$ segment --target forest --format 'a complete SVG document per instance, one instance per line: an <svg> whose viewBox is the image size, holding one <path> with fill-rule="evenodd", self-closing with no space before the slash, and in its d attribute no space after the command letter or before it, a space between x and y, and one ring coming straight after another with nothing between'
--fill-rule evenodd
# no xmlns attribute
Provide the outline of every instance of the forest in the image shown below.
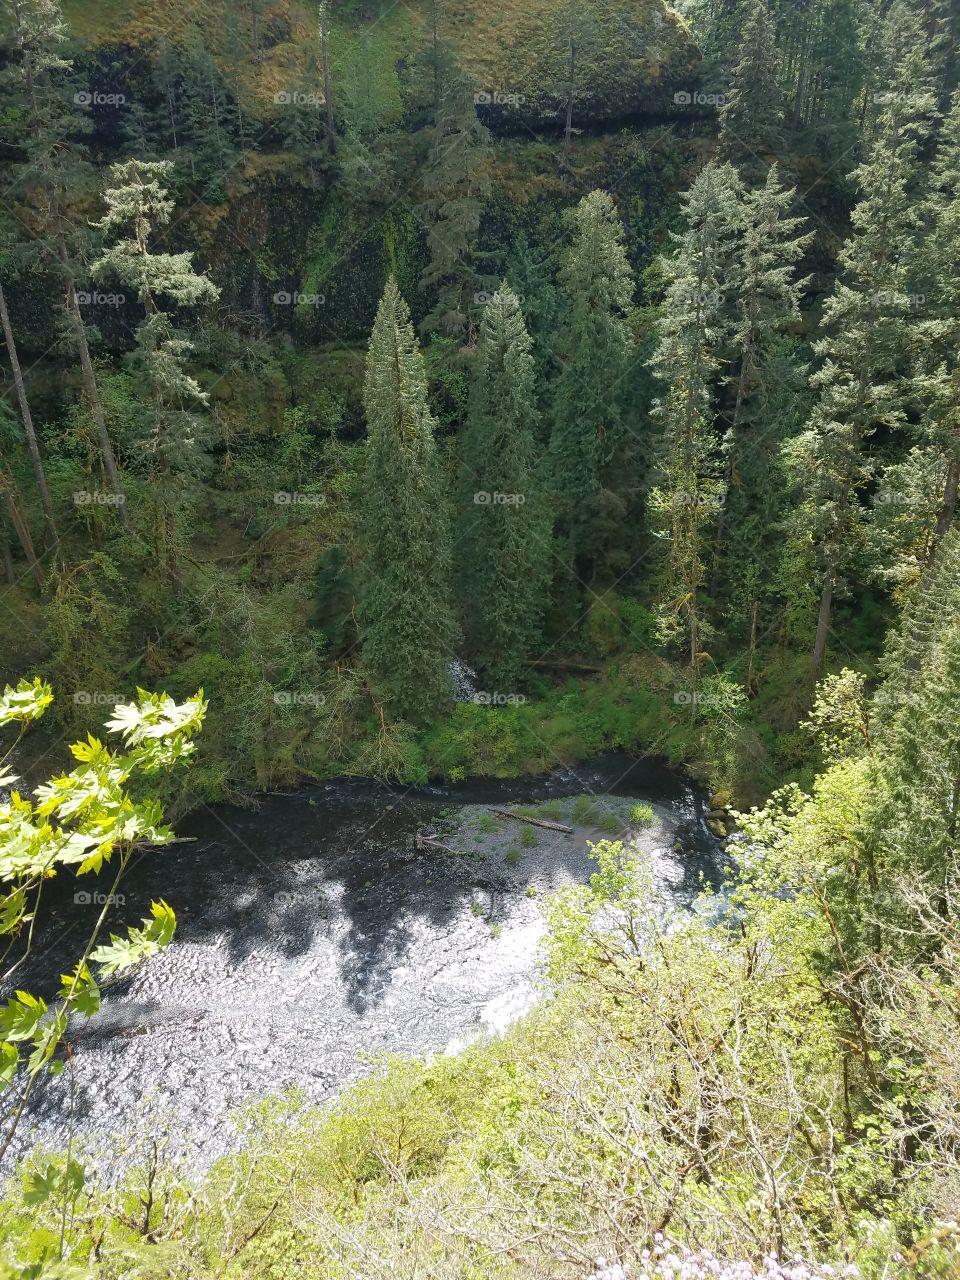
<svg viewBox="0 0 960 1280"><path fill-rule="evenodd" d="M520 1280L815 1280L960 1276L960 531L960 18L950 0L508 0L16 0L2 0L0 42L0 988L0 1278ZM379 821L398 822L432 794L487 806L475 843L519 820L506 869L589 838L590 872L518 885L541 924L538 1001L506 1030L455 1053L390 1051L324 1099L266 1074L234 1148L197 1172L142 1121L143 1151L120 1171L69 1134L65 1150L20 1147L29 1120L81 1086L81 1024L142 996L151 967L178 988L177 914L203 909L178 851L212 820L260 857L271 796L346 805L362 784ZM592 760L662 763L694 818L649 790L581 783ZM665 906L657 853L682 862L693 818L714 870ZM487 947L511 929L476 882L458 906ZM418 813L409 838L449 858L466 829ZM86 941L58 942L75 877ZM151 891L117 896L146 853L158 867ZM382 865L359 856L356 892L372 892ZM254 994L280 1018L282 980ZM229 892L231 863L206 871Z"/></svg>

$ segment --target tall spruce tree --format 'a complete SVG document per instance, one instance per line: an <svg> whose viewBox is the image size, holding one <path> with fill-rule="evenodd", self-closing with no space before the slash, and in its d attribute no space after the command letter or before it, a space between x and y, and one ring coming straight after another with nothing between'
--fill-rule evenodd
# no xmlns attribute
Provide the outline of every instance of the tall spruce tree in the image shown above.
<svg viewBox="0 0 960 1280"><path fill-rule="evenodd" d="M592 584L604 571L611 534L608 507L620 505L613 488L630 480L624 473L612 475L629 442L623 414L629 389L626 380L634 345L626 316L635 289L625 250L623 227L611 195L597 189L582 199L571 214L573 236L560 270L560 316L562 323L553 348L561 369L552 386L550 451L551 481L558 511L558 531L577 563L578 576Z"/></svg>
<svg viewBox="0 0 960 1280"><path fill-rule="evenodd" d="M420 279L421 289L436 300L422 324L422 330L461 340L471 338L477 307L474 296L493 286L493 278L481 270L481 260L477 252L477 238L485 199L489 191L490 134L477 117L473 92L463 73L452 63L446 71L423 184L426 200L418 207L426 228L428 260Z"/></svg>
<svg viewBox="0 0 960 1280"><path fill-rule="evenodd" d="M898 427L905 421L904 351L908 343L908 279L918 215L912 191L919 141L927 133L933 105L924 59L925 37L907 7L897 4L888 18L890 44L902 50L897 81L885 95L869 155L854 175L860 195L851 217L853 232L838 257L839 276L824 309L821 339L814 345L821 364L810 381L819 395L807 428L792 453L805 494L796 522L797 533L814 547L820 599L812 659L814 677L822 672L835 595L843 589L862 541L863 511L858 496L874 470L866 446L878 427Z"/></svg>
<svg viewBox="0 0 960 1280"><path fill-rule="evenodd" d="M168 162L129 161L111 167L111 178L116 185L105 191L107 213L97 224L113 241L91 268L96 279L116 279L134 289L146 315L137 329L137 345L130 361L144 388L144 409L139 440L143 460L159 480L162 505L161 543L174 592L179 594L182 584L178 546L176 477L201 475L208 465L206 446L209 435L204 414L208 398L186 368L192 345L158 304L167 301L184 310L217 300L220 292L204 273L194 270L191 252L170 253L152 248L157 231L169 224L174 205L164 185L174 167Z"/></svg>
<svg viewBox="0 0 960 1280"><path fill-rule="evenodd" d="M741 176L751 178L762 176L769 162L778 152L783 140L783 100L780 85L780 56L777 50L775 28L765 0L753 0L746 17L738 61L733 70L729 91L720 112L719 156L739 167Z"/></svg>
<svg viewBox="0 0 960 1280"><path fill-rule="evenodd" d="M661 614L664 633L672 638L684 626L690 667L698 670L703 625L698 599L704 583L706 534L723 504L724 492L719 472L719 441L714 423L714 379L731 337L732 321L727 291L735 288L735 246L740 217L740 183L731 165L707 164L683 200L687 231L673 236L678 245L674 256L663 264L669 283L663 312L658 322L658 343L651 365L666 389L654 410L662 431L658 485L652 495L652 505L666 549L662 585L665 601Z"/></svg>
<svg viewBox="0 0 960 1280"><path fill-rule="evenodd" d="M480 326L467 427L464 434L460 497L460 526L457 543L457 586L464 615L469 654L481 675L500 689L513 689L538 638L546 603L550 528L542 477L537 474L537 411L535 405L536 373L531 341L516 294L504 282L486 306Z"/></svg>
<svg viewBox="0 0 960 1280"><path fill-rule="evenodd" d="M456 630L451 605L451 539L442 475L434 437L436 423L428 404L425 368L407 306L391 276L379 306L369 344L364 395L368 432L361 530L364 552L359 607L363 652L374 693L395 717L421 723L443 710L453 696L448 665L455 652Z"/></svg>

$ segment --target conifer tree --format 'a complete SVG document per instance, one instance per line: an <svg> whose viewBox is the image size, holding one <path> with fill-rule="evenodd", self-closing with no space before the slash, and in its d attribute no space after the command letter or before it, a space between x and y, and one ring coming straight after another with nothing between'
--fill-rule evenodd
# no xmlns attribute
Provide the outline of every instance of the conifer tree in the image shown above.
<svg viewBox="0 0 960 1280"><path fill-rule="evenodd" d="M735 245L740 216L740 184L731 165L707 164L683 200L687 231L675 236L677 251L664 265L669 282L664 311L658 322L658 344L651 365L667 389L654 409L661 428L660 483L651 496L666 549L662 588L666 599L661 618L665 634L671 636L685 625L690 666L694 671L699 667L702 624L698 597L704 582L705 537L708 527L715 522L724 497L718 462L719 444L714 424L713 381L733 329L727 290L735 290Z"/></svg>
<svg viewBox="0 0 960 1280"><path fill-rule="evenodd" d="M553 347L561 366L552 388L552 420L550 442L551 481L558 509L559 530L579 563L580 576L589 581L595 578L608 550L605 511L612 498L614 465L621 461L628 441L624 412L633 341L625 315L631 304L634 285L624 246L624 230L611 195L597 189L582 199L570 215L573 235L560 270L560 329ZM622 472L615 481L622 484L626 479Z"/></svg>
<svg viewBox="0 0 960 1280"><path fill-rule="evenodd" d="M425 369L407 306L391 276L379 306L368 349L364 401L368 426L367 453L361 527L364 554L359 606L363 652L374 693L395 716L414 722L423 722L444 708L452 695L448 664L454 654L456 631L451 608L451 539L441 471L434 438L435 420L428 405Z"/></svg>
<svg viewBox="0 0 960 1280"><path fill-rule="evenodd" d="M479 331L468 423L464 436L460 499L461 526L458 538L458 589L466 621L465 630L471 657L479 672L499 689L513 688L539 635L545 604L550 532L541 477L537 475L535 385L536 375L531 342L517 296L504 282L485 308Z"/></svg>
<svg viewBox="0 0 960 1280"><path fill-rule="evenodd" d="M912 886L930 889L931 899L947 910L947 881L955 873L960 849L960 533L952 528L944 537L938 555L918 587L899 626L889 640L883 662L885 680L876 697L875 735L878 766L870 826L889 900L897 877L907 878Z"/></svg>
<svg viewBox="0 0 960 1280"><path fill-rule="evenodd" d="M176 534L175 476L200 475L206 468L206 425L202 412L208 399L185 366L193 345L174 327L171 317L159 308L162 300L186 309L217 300L219 291L206 275L193 269L192 252L155 252L151 244L156 231L169 223L174 206L163 183L173 170L169 162L129 161L111 167L111 178L117 184L104 192L108 211L97 225L115 240L91 267L95 279L115 278L135 290L146 314L137 331L137 347L130 360L133 368L143 381L145 408L140 441L145 458L159 477L163 507L163 539L173 589L178 594L182 586Z"/></svg>
<svg viewBox="0 0 960 1280"><path fill-rule="evenodd" d="M2 331L13 378L14 386L37 489L50 541L50 547L58 570L62 572L64 567L61 545L45 470L34 425L4 292L0 284L0 327Z"/></svg>
<svg viewBox="0 0 960 1280"><path fill-rule="evenodd" d="M942 466L944 478L939 507L930 542L931 554L942 539L954 518L960 481L960 89L954 95L950 112L944 123L934 164L932 181L923 211L923 233L919 250L918 295L924 298L922 319L915 328L918 353L917 389L924 410L921 422L922 445Z"/></svg>
<svg viewBox="0 0 960 1280"><path fill-rule="evenodd" d="M857 496L873 471L866 444L879 426L896 427L904 422L903 354L906 344L908 276L917 212L911 193L919 139L925 134L934 102L927 86L923 35L915 23L909 30L910 11L898 4L890 13L890 45L903 51L896 83L886 95L869 155L855 173L860 196L851 216L853 232L838 258L839 277L823 312L822 337L813 348L822 362L810 381L819 395L806 430L791 453L805 497L794 523L798 536L814 546L820 598L812 661L814 677L822 673L835 593L842 590L862 539L863 513Z"/></svg>
<svg viewBox="0 0 960 1280"><path fill-rule="evenodd" d="M22 103L26 126L20 140L27 159L17 176L17 184L23 188L38 183L48 197L43 223L44 236L39 246L53 255L62 279L69 328L79 354L83 384L93 418L104 471L124 524L128 520L116 459L101 403L99 388L75 286L75 245L71 244L63 209L69 191L90 170L81 146L74 140L84 127L71 104L71 62L66 56L67 34L59 0L11 0L16 57L2 78L14 84Z"/></svg>
<svg viewBox="0 0 960 1280"><path fill-rule="evenodd" d="M799 233L804 219L789 215L795 192L781 189L775 165L761 188L744 192L741 208L741 228L736 251L734 315L731 343L735 372L730 381L733 401L724 441L726 498L717 547L718 554L729 539L728 563L723 567L735 613L743 611L755 627L761 603L773 583L780 534L777 526L784 512L784 479L781 473L780 447L787 431L800 428L795 415L802 402L800 372L790 360L794 345L784 338L785 327L799 315L800 297L807 281L796 280L796 266L813 235Z"/></svg>
<svg viewBox="0 0 960 1280"><path fill-rule="evenodd" d="M355 586L346 545L335 544L324 550L318 560L314 581L311 625L319 631L326 641L328 654L333 657L340 657L351 649L356 642L355 611Z"/></svg>
<svg viewBox="0 0 960 1280"><path fill-rule="evenodd" d="M426 227L428 261L419 281L423 291L437 299L422 325L423 332L436 332L459 340L471 337L476 294L493 284L491 277L480 270L476 243L485 199L489 191L489 163L491 154L489 131L478 121L472 88L458 68L451 65L445 76L423 184L426 199L418 209Z"/></svg>
<svg viewBox="0 0 960 1280"><path fill-rule="evenodd" d="M780 58L776 45L775 29L765 0L753 0L744 25L739 58L733 70L729 90L720 112L719 156L737 165L742 176L752 177L762 175L767 160L778 152L783 138L783 105L780 84Z"/></svg>

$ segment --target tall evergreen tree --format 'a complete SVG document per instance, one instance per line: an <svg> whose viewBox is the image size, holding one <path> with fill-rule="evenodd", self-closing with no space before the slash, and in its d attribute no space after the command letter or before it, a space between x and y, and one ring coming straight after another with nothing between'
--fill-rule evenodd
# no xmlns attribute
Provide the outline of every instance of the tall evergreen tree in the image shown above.
<svg viewBox="0 0 960 1280"><path fill-rule="evenodd" d="M911 193L919 141L926 131L934 102L927 85L923 34L915 22L904 41L904 26L910 19L910 12L898 3L890 14L891 42L904 49L896 85L887 93L869 156L854 174L860 195L852 214L853 233L838 256L839 277L822 315L824 336L814 346L821 363L811 380L819 396L807 428L793 452L805 499L796 519L799 537L813 542L821 598L811 664L815 677L822 673L835 593L842 590L862 539L863 512L857 496L873 471L865 447L878 426L895 427L904 422L903 352L906 344L907 288L917 212Z"/></svg>
<svg viewBox="0 0 960 1280"><path fill-rule="evenodd" d="M720 113L719 156L737 165L743 177L762 176L770 158L776 155L783 140L783 102L780 84L780 56L777 49L774 25L765 0L752 0L744 25L739 58L733 70L729 91Z"/></svg>
<svg viewBox="0 0 960 1280"><path fill-rule="evenodd" d="M918 296L924 297L923 318L915 328L918 353L917 389L922 403L921 435L924 448L941 462L944 474L943 489L930 544L931 553L942 539L954 518L960 481L960 89L954 95L950 112L945 120L933 168L933 177L923 211L923 233L919 251Z"/></svg>
<svg viewBox="0 0 960 1280"><path fill-rule="evenodd" d="M501 690L514 687L539 635L545 607L550 531L542 479L537 473L537 412L535 406L536 374L531 341L516 294L504 282L485 308L479 331L468 422L463 441L457 575L469 652L479 672Z"/></svg>
<svg viewBox="0 0 960 1280"><path fill-rule="evenodd" d="M0 327L3 333L25 436L36 485L50 541L50 547L58 570L62 572L64 568L61 546L45 469L34 425L4 292L0 284Z"/></svg>
<svg viewBox="0 0 960 1280"><path fill-rule="evenodd" d="M159 478L163 506L162 538L172 586L178 594L182 585L176 531L177 500L174 491L175 476L199 475L207 468L206 425L202 413L208 398L185 367L193 345L180 333L159 305L163 300L185 310L218 299L219 291L206 275L193 269L192 252L156 252L151 244L157 231L169 223L174 206L163 183L173 171L170 162L129 161L111 167L111 178L117 184L104 192L108 211L97 225L115 240L91 267L96 279L116 278L135 290L146 314L137 331L137 346L130 362L144 385L144 412L140 442L145 460Z"/></svg>
<svg viewBox="0 0 960 1280"><path fill-rule="evenodd" d="M423 184L426 200L418 207L426 227L428 260L420 279L421 288L436 300L421 328L459 339L470 338L476 309L475 295L493 284L492 278L480 270L477 248L477 238L485 199L489 191L489 165L491 154L489 133L477 117L472 89L459 68L451 66L445 76Z"/></svg>
<svg viewBox="0 0 960 1280"><path fill-rule="evenodd" d="M960 533L954 528L944 537L938 556L928 570L889 641L882 665L886 678L876 697L877 780L874 788L870 830L888 891L898 876L929 890L931 900L948 910L948 882L956 874L960 852Z"/></svg>
<svg viewBox="0 0 960 1280"><path fill-rule="evenodd" d="M713 382L732 332L727 290L734 290L735 243L739 221L740 184L731 166L710 163L700 173L683 201L687 231L674 236L678 246L673 258L664 263L669 282L664 310L658 322L658 345L651 365L667 389L654 409L662 431L659 484L651 498L667 547L662 588L666 601L662 613L664 632L670 637L685 625L690 667L698 669L703 625L698 599L704 583L705 538L708 527L715 522L724 497L719 471L719 442L714 425Z"/></svg>
<svg viewBox="0 0 960 1280"><path fill-rule="evenodd" d="M75 140L82 127L72 103L71 62L66 56L67 34L59 0L11 0L16 57L3 76L14 83L23 106L26 127L20 139L27 160L17 176L17 185L24 189L37 184L47 195L41 246L55 258L62 280L69 328L79 354L82 378L94 423L105 476L115 496L122 521L127 522L126 506L112 442L107 428L86 329L77 298L75 258L79 246L71 242L72 228L63 211L68 195L75 185L82 185L89 168L81 147Z"/></svg>
<svg viewBox="0 0 960 1280"><path fill-rule="evenodd" d="M379 306L368 349L364 401L368 427L367 452L361 530L364 552L359 607L363 651L374 692L394 715L417 723L428 719L447 705L452 693L448 664L454 654L456 630L451 607L451 542L442 476L434 437L435 421L428 404L425 368L406 305L392 276Z"/></svg>
<svg viewBox="0 0 960 1280"><path fill-rule="evenodd" d="M729 425L724 438L726 499L717 552L729 544L723 574L733 611L750 618L753 631L759 620L760 607L773 586L780 535L777 527L784 513L780 447L791 426L797 430L796 409L802 403L800 371L790 364L794 345L785 339L784 330L799 314L800 297L807 281L796 279L796 266L813 235L799 232L804 219L789 215L795 192L781 189L775 165L761 188L744 192L741 208L741 229L736 251L734 315L731 345L735 371L729 383L732 396Z"/></svg>
<svg viewBox="0 0 960 1280"><path fill-rule="evenodd" d="M571 213L572 241L564 256L560 274L561 327L553 348L561 366L552 388L552 420L549 446L552 482L558 509L559 532L577 561L579 576L592 583L606 563L610 531L607 510L611 503L623 510L613 490L629 478L610 474L622 459L628 441L623 412L629 388L625 382L634 345L626 314L633 298L633 278L626 256L623 227L611 196L599 189L584 197Z"/></svg>

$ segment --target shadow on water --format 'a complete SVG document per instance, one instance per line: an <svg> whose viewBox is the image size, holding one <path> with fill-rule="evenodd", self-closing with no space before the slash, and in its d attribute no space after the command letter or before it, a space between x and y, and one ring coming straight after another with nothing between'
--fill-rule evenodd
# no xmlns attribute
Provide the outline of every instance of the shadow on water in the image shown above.
<svg viewBox="0 0 960 1280"><path fill-rule="evenodd" d="M531 920L540 908L524 898L525 879L508 873L501 858L418 852L413 841L417 830L439 830L469 806L510 806L578 795L628 797L654 805L661 820L661 854L674 863L671 897L689 903L704 882L717 886L720 876L716 842L705 828L706 798L681 774L657 762L612 754L575 769L532 779L474 780L444 787L405 788L357 778L308 787L290 795L264 795L255 811L204 807L178 825L182 842L140 856L129 870L109 924L117 933L149 912L150 901L163 896L179 916L176 940L165 955L111 985L103 1013L77 1032L77 1049L114 1083L113 1105L136 1108L144 1070L152 1070L171 1095L192 1089L211 1117L193 1116L192 1125L210 1123L253 1091L255 1076L236 1056L259 1044L266 1057L259 1091L301 1082L317 1097L356 1073L353 1063L361 1050L433 1051L478 1016L485 1000L533 976L536 962ZM17 985L43 994L75 960L109 880L102 876L53 881L32 955L16 974ZM587 879L592 868L582 839L539 831L537 849L523 869L545 893L562 883ZM60 1094L43 1089L41 1133L55 1137L62 1125ZM159 1036L159 1065L135 1044L137 1034ZM502 921L520 941L492 942ZM292 1062L303 1039L306 1067Z"/></svg>

